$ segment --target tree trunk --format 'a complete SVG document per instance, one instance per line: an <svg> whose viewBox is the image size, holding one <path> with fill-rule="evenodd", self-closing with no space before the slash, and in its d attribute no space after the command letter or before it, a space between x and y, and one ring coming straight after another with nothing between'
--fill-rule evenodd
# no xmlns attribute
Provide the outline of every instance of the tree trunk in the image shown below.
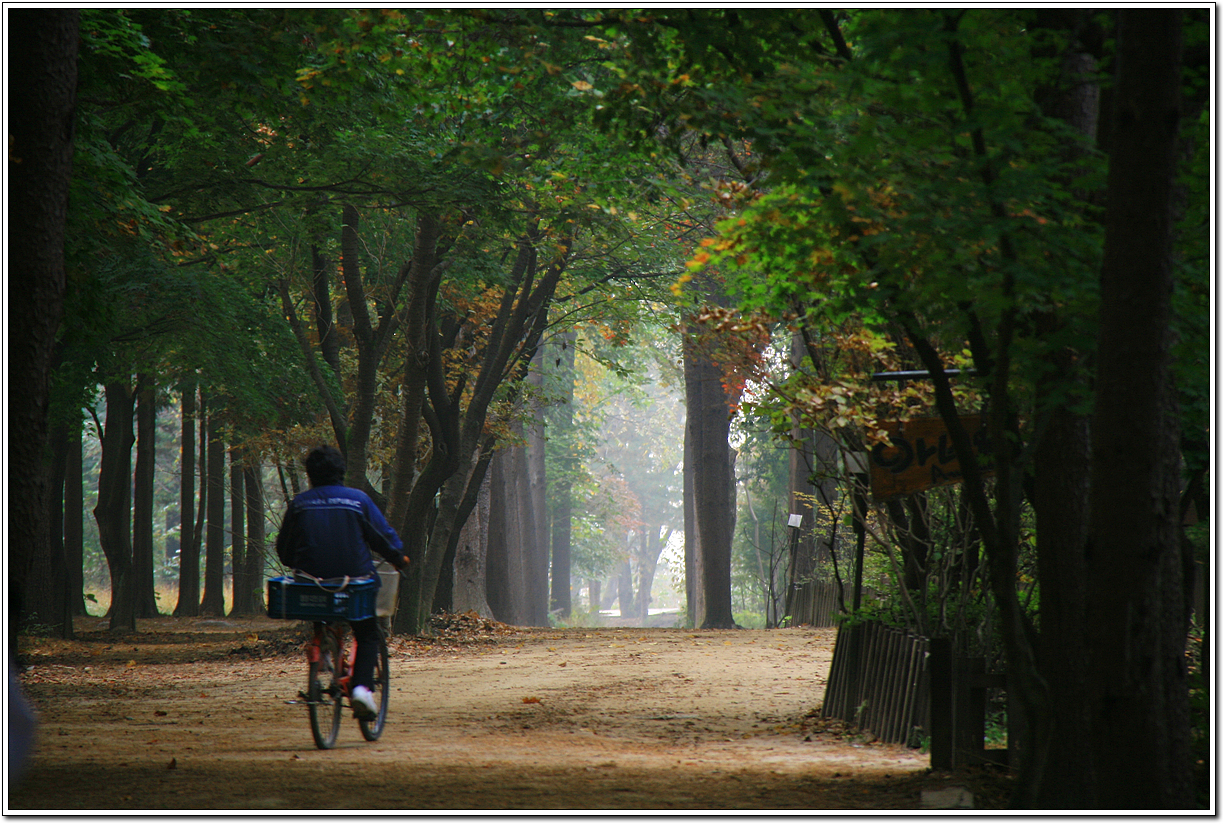
<svg viewBox="0 0 1224 824"><path fill-rule="evenodd" d="M232 598L230 615L254 615L254 608L250 581L247 576L246 537L245 517L246 513L246 497L244 487L244 474L242 451L240 447L231 447L230 452L230 499Z"/></svg>
<svg viewBox="0 0 1224 824"><path fill-rule="evenodd" d="M180 454L181 465L180 486L180 517L179 594L174 613L175 617L188 617L198 615L200 602L199 547L198 537L195 531L195 507L196 438L195 427L196 405L196 385L192 382L183 384L181 388L182 404Z"/></svg>
<svg viewBox="0 0 1224 824"><path fill-rule="evenodd" d="M572 611L571 582L572 567L571 556L572 526L572 475L577 461L568 454L558 459L556 476L553 485L551 523L551 586L550 609L564 619L569 617ZM573 426L574 374L577 332L573 329L568 329L552 337L555 370L560 384L561 397L556 418L556 440L563 444L569 443Z"/></svg>
<svg viewBox="0 0 1224 824"><path fill-rule="evenodd" d="M312 267L312 287L314 318L321 353L324 360L330 367L338 381L342 376L339 354L339 336L336 331L333 316L330 289L330 262L319 250L318 243L312 242L310 247Z"/></svg>
<svg viewBox="0 0 1224 824"><path fill-rule="evenodd" d="M225 446L218 418L215 409L207 416L207 522L205 534L205 560L204 591L200 609L201 615L224 616L225 544L225 500L224 496Z"/></svg>
<svg viewBox="0 0 1224 824"><path fill-rule="evenodd" d="M1173 208L1180 88L1182 11L1162 9L1124 9L1118 12L1118 67L1107 192L1105 249L1102 268L1090 501L1088 618L1090 723L1095 772L1095 807L1183 810L1192 807L1188 691L1185 657L1186 626L1178 522L1178 428L1175 390L1170 373Z"/></svg>
<svg viewBox="0 0 1224 824"><path fill-rule="evenodd" d="M485 472L480 484L476 503L460 531L455 558L453 596L454 610L458 613L474 611L483 618L493 618L486 594L487 568L487 555L489 536L490 498L490 474Z"/></svg>
<svg viewBox="0 0 1224 824"><path fill-rule="evenodd" d="M626 557L621 562L616 574L616 599L621 619L632 619L636 614L631 561Z"/></svg>
<svg viewBox="0 0 1224 824"><path fill-rule="evenodd" d="M151 618L159 615L154 576L154 532L153 519L154 497L154 475L156 456L156 392L148 374L141 374L137 380L137 405L136 416L137 430L133 512L133 550L134 610L138 618Z"/></svg>
<svg viewBox="0 0 1224 824"><path fill-rule="evenodd" d="M492 461L491 510L494 523L502 523L501 539L495 543L491 535L490 550L497 549L496 567L490 558L490 571L498 572L498 578L489 580L489 603L499 621L517 626L531 626L533 621L530 570L533 534L533 513L530 503L530 488L525 447L514 447L497 452Z"/></svg>
<svg viewBox="0 0 1224 824"><path fill-rule="evenodd" d="M133 426L135 397L127 381L115 380L105 385L106 418L102 439L102 454L98 485L97 503L94 510L101 545L108 564L111 583L110 629L114 631L136 631L136 618L132 562L130 493L132 476L131 453L135 440Z"/></svg>
<svg viewBox="0 0 1224 824"><path fill-rule="evenodd" d="M86 615L87 611L84 596L84 531L83 527L84 497L83 470L83 426L79 417L74 416L69 428L69 436L63 496L64 506L63 538L68 578L68 593L69 607L74 615Z"/></svg>
<svg viewBox="0 0 1224 824"><path fill-rule="evenodd" d="M636 604L637 616L642 626L646 626L649 619L649 606L653 599L651 595L659 557L665 542L659 539L661 527L646 524L639 532L638 573L638 583Z"/></svg>
<svg viewBox="0 0 1224 824"><path fill-rule="evenodd" d="M729 398L723 386L720 370L706 354L697 350L694 341L686 340L684 359L686 394L686 428L691 435L693 465L693 501L701 567L700 581L704 610L696 615L697 625L705 629L735 627L731 605L731 550L735 513L734 458L728 439L731 414Z"/></svg>
<svg viewBox="0 0 1224 824"><path fill-rule="evenodd" d="M408 292L403 324L403 337L407 352L401 385L402 400L396 434L396 451L390 475L387 518L401 532L406 529L407 506L416 474L420 424L430 365L430 314L441 279L441 268L438 264L437 253L441 222L434 215L419 215L417 222L413 259L406 287Z"/></svg>
<svg viewBox="0 0 1224 824"><path fill-rule="evenodd" d="M61 321L66 284L64 268L64 233L71 169L76 89L79 15L78 10L13 9L8 16L8 218L8 354L9 390L7 399L8 425L8 629L10 648L16 654L24 593L32 560L49 548L49 525L46 518L49 490L43 457L48 435L49 379L56 336Z"/></svg>
<svg viewBox="0 0 1224 824"><path fill-rule="evenodd" d="M62 627L61 637L72 638L72 615L69 604L68 568L64 547L63 531L64 517L64 490L68 461L68 424L59 421L52 429L49 437L51 449L50 461L46 469L49 484L47 520L49 537L48 551L34 557L25 600L27 621L43 626Z"/></svg>
<svg viewBox="0 0 1224 824"><path fill-rule="evenodd" d="M1087 529L1090 459L1088 418L1067 401L1050 408L1038 407L1037 418L1049 420L1035 443L1033 459L1034 487L1032 501L1035 519L1038 565L1040 632L1038 648L1038 667L1050 690L1051 723L1049 741L1032 741L1032 746L1046 749L1044 774L1037 777L1036 806L1043 809L1082 809L1089 806L1092 783L1090 741L1087 715L1083 710L1088 700L1085 669L1086 651L1084 641L1087 571L1084 560ZM1068 160L1086 156L1097 137L1100 86L1094 80L1097 60L1074 39L1063 58L1059 83L1038 93L1044 113L1068 124L1083 137L1079 144L1069 143L1063 148ZM1076 381L1079 391L1086 391L1079 367L1082 354L1066 348L1049 353L1044 359L1049 368L1036 386L1037 399L1067 398L1067 382ZM1038 12L1038 25L1069 34L1083 29L1091 10L1054 8ZM1050 311L1036 318L1039 336L1053 340L1069 321ZM1090 200L1091 192L1080 196Z"/></svg>
<svg viewBox="0 0 1224 824"><path fill-rule="evenodd" d="M702 569L699 531L695 511L695 467L696 461L693 443L693 435L688 425L686 411L686 420L683 450L683 488L686 614L686 625L690 627L698 627L698 617L704 614L704 592L700 583L702 578ZM686 408L687 406L687 385L686 387Z"/></svg>
<svg viewBox="0 0 1224 824"><path fill-rule="evenodd" d="M549 627L549 543L550 531L548 526L546 493L547 487L543 405L543 375L542 368L544 349L541 345L537 349L525 382L535 390L528 395L529 422L526 429L527 443L524 455L527 474L527 495L522 502L529 510L523 522L530 524L530 531L525 537L527 584L527 618L531 626Z"/></svg>
<svg viewBox="0 0 1224 824"><path fill-rule="evenodd" d="M513 612L510 560L510 532L514 509L507 506L508 498L505 488L508 482L506 465L510 458L509 452L500 450L494 453L489 465L490 506L486 562L486 598L495 619L505 621Z"/></svg>
<svg viewBox="0 0 1224 824"><path fill-rule="evenodd" d="M243 487L245 491L246 529L245 577L251 614L260 614L265 608L263 597L266 561L265 556L266 535L264 505L264 495L261 480L261 468L258 461L244 467Z"/></svg>

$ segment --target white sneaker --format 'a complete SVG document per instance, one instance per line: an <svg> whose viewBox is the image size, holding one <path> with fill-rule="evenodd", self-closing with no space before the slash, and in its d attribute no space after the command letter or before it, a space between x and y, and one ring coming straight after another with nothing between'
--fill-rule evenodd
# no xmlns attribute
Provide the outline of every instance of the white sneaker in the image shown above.
<svg viewBox="0 0 1224 824"><path fill-rule="evenodd" d="M367 687L359 685L353 688L351 695L351 701L355 717L365 720L373 720L377 718L378 710L373 694Z"/></svg>

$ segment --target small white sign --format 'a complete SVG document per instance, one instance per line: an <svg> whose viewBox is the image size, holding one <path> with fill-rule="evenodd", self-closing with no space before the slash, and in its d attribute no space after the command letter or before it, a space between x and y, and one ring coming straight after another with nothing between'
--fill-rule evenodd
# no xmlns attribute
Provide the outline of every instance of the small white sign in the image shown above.
<svg viewBox="0 0 1224 824"><path fill-rule="evenodd" d="M788 527L793 528L798 528L802 526L802 514L789 514Z"/></svg>
<svg viewBox="0 0 1224 824"><path fill-rule="evenodd" d="M843 453L846 471L850 473L864 473L868 472L868 452L853 452L847 451Z"/></svg>

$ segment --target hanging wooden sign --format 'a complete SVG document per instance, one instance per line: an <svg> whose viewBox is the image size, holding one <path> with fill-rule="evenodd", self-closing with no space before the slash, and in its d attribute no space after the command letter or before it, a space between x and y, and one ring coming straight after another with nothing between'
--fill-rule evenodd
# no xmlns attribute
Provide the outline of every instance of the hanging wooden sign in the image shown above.
<svg viewBox="0 0 1224 824"><path fill-rule="evenodd" d="M963 476L946 427L941 418L924 418L905 421L882 422L879 427L889 434L890 444L877 444L869 451L872 496L877 500L884 500L938 486L960 482ZM990 468L982 465L990 460L985 419L979 414L960 417L961 423L970 435L975 455L985 475Z"/></svg>

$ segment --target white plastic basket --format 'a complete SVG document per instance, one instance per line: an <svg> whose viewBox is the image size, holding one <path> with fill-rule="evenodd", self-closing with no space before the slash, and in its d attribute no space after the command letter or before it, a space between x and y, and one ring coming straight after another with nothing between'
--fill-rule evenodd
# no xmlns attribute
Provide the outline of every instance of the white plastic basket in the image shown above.
<svg viewBox="0 0 1224 824"><path fill-rule="evenodd" d="M398 589L400 574L390 563L381 559L376 565L375 569L381 580L381 584L377 596L375 612L377 617L393 617L396 609Z"/></svg>

